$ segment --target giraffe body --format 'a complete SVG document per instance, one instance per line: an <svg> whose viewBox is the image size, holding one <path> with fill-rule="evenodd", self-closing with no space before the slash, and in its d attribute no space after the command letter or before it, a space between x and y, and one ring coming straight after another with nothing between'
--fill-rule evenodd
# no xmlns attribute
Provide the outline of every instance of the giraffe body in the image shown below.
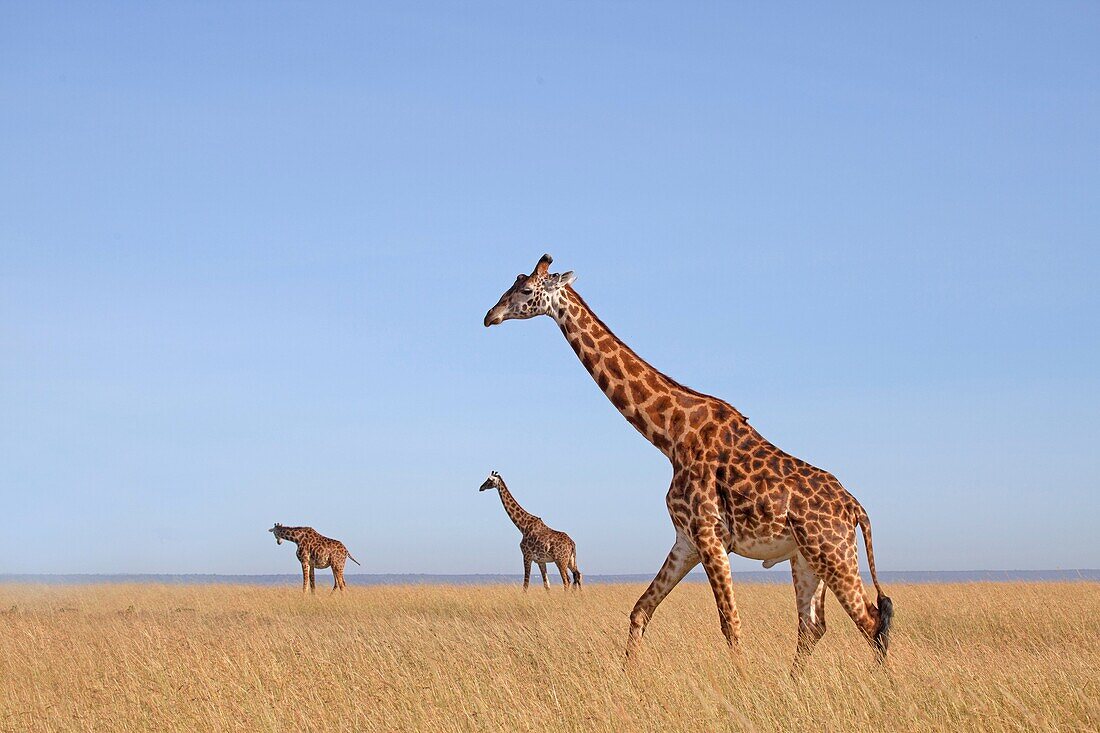
<svg viewBox="0 0 1100 733"><path fill-rule="evenodd" d="M704 565L715 599L722 631L730 646L739 647L740 622L733 596L728 552L764 561L766 567L790 560L799 618L796 667L824 632L824 589L828 587L880 655L886 655L893 606L878 584L867 514L834 476L784 452L762 437L739 411L723 400L689 389L650 366L609 330L572 287L573 273L549 274L550 257L545 255L530 275L520 275L485 318L485 326L542 315L552 317L592 378L624 418L671 461L674 474L665 500L677 538L662 567L631 613L628 654L636 650L655 608L695 565ZM858 572L856 526L862 529L878 605L867 594Z"/></svg>
<svg viewBox="0 0 1100 733"><path fill-rule="evenodd" d="M506 512L523 535L520 544L524 567L523 589L529 589L531 565L536 563L540 569L544 587L549 590L546 564L553 564L558 568L565 590L571 587L580 590L582 575L577 566L575 542L566 533L552 529L540 518L531 514L522 508L512 495L499 473L493 471L481 486L480 491L497 490Z"/></svg>
<svg viewBox="0 0 1100 733"><path fill-rule="evenodd" d="M288 527L277 523L268 531L274 534L278 545L284 540L294 542L297 546L296 555L302 567L303 575L303 593L308 589L315 594L315 569L332 568L334 583L333 590L347 590L343 575L344 568L347 558L360 565L359 561L352 557L343 543L337 540L323 536L310 527Z"/></svg>

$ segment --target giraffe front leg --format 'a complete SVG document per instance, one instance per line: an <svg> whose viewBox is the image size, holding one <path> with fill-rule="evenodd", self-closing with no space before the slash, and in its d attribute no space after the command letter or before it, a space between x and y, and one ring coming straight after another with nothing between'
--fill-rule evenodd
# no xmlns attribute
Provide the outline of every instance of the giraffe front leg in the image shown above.
<svg viewBox="0 0 1100 733"><path fill-rule="evenodd" d="M540 570L545 591L549 591L550 589L547 573L546 563L542 562L538 563Z"/></svg>
<svg viewBox="0 0 1100 733"><path fill-rule="evenodd" d="M630 628L627 649L628 658L634 656L637 652L646 628L657 607L669 593L700 560L699 554L691 541L678 533L676 541L659 571L647 589L637 601L630 616Z"/></svg>
<svg viewBox="0 0 1100 733"><path fill-rule="evenodd" d="M308 574L310 593L315 595L316 591L315 586L315 571L313 566L309 564L308 569Z"/></svg>
<svg viewBox="0 0 1100 733"><path fill-rule="evenodd" d="M694 532L696 545L700 553L703 565L708 577L718 610L721 629L728 645L736 651L740 651L740 621L733 595L732 580L728 554L719 536L714 523L707 521Z"/></svg>
<svg viewBox="0 0 1100 733"><path fill-rule="evenodd" d="M525 554L523 558L524 566L524 570L523 591L527 592L529 588L532 561L530 557Z"/></svg>
<svg viewBox="0 0 1100 733"><path fill-rule="evenodd" d="M302 564L303 582L302 592L304 596L307 592L309 579L310 569L308 564L303 562Z"/></svg>

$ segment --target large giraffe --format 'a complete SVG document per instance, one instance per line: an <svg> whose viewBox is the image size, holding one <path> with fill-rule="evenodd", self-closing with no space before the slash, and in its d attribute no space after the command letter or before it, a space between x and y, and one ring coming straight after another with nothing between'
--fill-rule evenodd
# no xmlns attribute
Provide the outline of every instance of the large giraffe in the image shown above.
<svg viewBox="0 0 1100 733"><path fill-rule="evenodd" d="M575 542L566 533L551 529L541 519L524 510L510 492L499 473L493 470L478 491L497 490L507 514L522 534L520 546L524 564L524 575L523 588L526 592L529 586L532 561L539 565L544 587L549 590L546 566L548 562L554 563L559 571L565 590L570 588L570 572L573 579L573 589L580 590L582 575L577 566Z"/></svg>
<svg viewBox="0 0 1100 733"><path fill-rule="evenodd" d="M728 552L764 561L767 566L790 559L798 613L798 637L794 667L799 666L825 632L824 593L829 588L882 659L887 652L893 607L877 580L868 514L834 476L778 449L751 427L744 416L725 401L691 390L653 368L615 336L571 286L574 273L550 274L551 256L543 255L530 275L521 274L484 318L486 328L508 320L547 315L553 318L591 376L622 415L672 462L673 476L666 502L677 536L664 564L631 612L627 654L633 655L657 606L694 566L703 563L717 605L722 632L731 648L740 649L740 622L734 599ZM858 571L856 525L864 537L877 604L868 597Z"/></svg>

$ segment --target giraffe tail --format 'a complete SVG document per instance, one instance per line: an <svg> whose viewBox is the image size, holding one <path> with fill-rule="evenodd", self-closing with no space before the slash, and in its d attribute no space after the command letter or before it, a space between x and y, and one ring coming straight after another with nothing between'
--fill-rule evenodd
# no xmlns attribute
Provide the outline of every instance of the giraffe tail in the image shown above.
<svg viewBox="0 0 1100 733"><path fill-rule="evenodd" d="M860 528L863 536L868 558L868 564L872 580L877 593L877 602L879 621L872 640L883 659L888 651L891 624L894 612L892 600L884 592L877 577L873 551L870 520L863 507L857 504L858 513L856 521Z"/></svg>
<svg viewBox="0 0 1100 733"><path fill-rule="evenodd" d="M357 560L348 552L347 557L356 563L356 564L361 566L361 563Z"/></svg>

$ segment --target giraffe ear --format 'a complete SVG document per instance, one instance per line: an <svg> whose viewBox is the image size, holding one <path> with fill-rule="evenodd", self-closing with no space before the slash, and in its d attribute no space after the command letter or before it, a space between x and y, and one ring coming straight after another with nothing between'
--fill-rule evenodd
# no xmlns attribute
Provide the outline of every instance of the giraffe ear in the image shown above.
<svg viewBox="0 0 1100 733"><path fill-rule="evenodd" d="M534 271L536 275L543 276L547 274L549 266L553 261L553 258L548 254L544 254L538 262Z"/></svg>
<svg viewBox="0 0 1100 733"><path fill-rule="evenodd" d="M555 289L569 285L575 280L575 274L571 271L565 273L549 275L546 281L548 285L551 289Z"/></svg>

